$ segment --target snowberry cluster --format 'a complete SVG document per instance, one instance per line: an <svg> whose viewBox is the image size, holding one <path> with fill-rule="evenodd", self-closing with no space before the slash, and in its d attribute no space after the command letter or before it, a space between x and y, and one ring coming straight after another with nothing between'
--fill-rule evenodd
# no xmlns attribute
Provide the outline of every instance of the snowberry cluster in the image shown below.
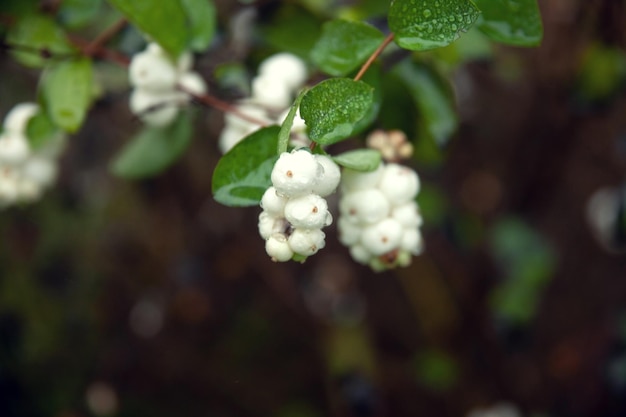
<svg viewBox="0 0 626 417"><path fill-rule="evenodd" d="M203 79L195 72L191 71L193 60L191 53L183 53L175 63L157 43L150 43L145 50L133 56L129 69L129 77L134 89L130 97L130 105L131 111L143 120L146 124L159 127L169 125L176 117L180 107L186 105L191 97L185 91L195 94L204 94L206 90L206 85Z"/></svg>
<svg viewBox="0 0 626 417"><path fill-rule="evenodd" d="M273 168L271 175L272 186L264 193L261 202L262 212L259 217L259 233L266 242L266 251L273 261L284 262L292 259L303 260L317 252L325 246L325 233L320 229L331 224L332 220L325 197L334 192L340 182L340 170L331 158L323 155L313 155L305 148L286 153L282 153Z"/></svg>
<svg viewBox="0 0 626 417"><path fill-rule="evenodd" d="M381 163L377 170L370 172L360 172L344 169L341 184L342 195L339 202L340 216L338 222L339 240L350 249L351 255L355 261L365 264L378 271L399 266L405 266L410 263L412 254L417 255L423 250L423 243L419 228L423 222L415 199L420 185L418 176L412 169L393 163L386 164Z"/></svg>
<svg viewBox="0 0 626 417"><path fill-rule="evenodd" d="M251 97L240 102L236 107L238 111L260 122L254 123L244 119L235 114L230 113L225 116L225 126L219 138L219 147L224 154L245 137L260 128L265 124L281 124L286 117L290 106L295 96L304 85L308 77L307 67L303 60L294 55L287 53L279 53L269 57L262 62L258 69L258 74L252 81L252 93ZM295 136L306 137L306 128L303 120L297 113L295 118L291 133ZM299 144L305 146L305 142Z"/></svg>
<svg viewBox="0 0 626 417"><path fill-rule="evenodd" d="M39 112L39 106L34 103L22 103L15 106L6 116L4 120L3 131L0 137L0 207L18 203L31 202L40 197L44 189L56 180L57 168L56 160L65 141L65 137L61 134L49 141L44 146L32 150L27 135L27 127L29 120Z"/></svg>

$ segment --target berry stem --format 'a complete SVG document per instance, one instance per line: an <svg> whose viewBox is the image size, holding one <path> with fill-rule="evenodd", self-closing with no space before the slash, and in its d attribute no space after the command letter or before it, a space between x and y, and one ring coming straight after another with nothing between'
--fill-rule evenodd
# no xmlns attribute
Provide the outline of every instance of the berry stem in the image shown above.
<svg viewBox="0 0 626 417"><path fill-rule="evenodd" d="M357 81L361 79L367 70L375 60L391 42L394 37L394 33L390 33L368 59L363 65L357 74L354 78L354 81Z"/></svg>

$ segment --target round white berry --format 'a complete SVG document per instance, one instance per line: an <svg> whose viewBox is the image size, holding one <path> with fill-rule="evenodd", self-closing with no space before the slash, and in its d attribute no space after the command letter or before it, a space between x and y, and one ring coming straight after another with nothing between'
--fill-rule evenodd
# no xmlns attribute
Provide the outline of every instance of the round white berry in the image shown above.
<svg viewBox="0 0 626 417"><path fill-rule="evenodd" d="M39 106L34 103L21 103L14 106L5 117L3 126L6 133L8 132L20 134L24 134L26 130L28 121L39 111Z"/></svg>
<svg viewBox="0 0 626 417"><path fill-rule="evenodd" d="M142 89L136 89L131 93L130 100L130 107L132 112L140 117L146 124L159 127L165 126L171 123L176 117L181 103L186 101L184 94L176 92L163 92L157 93Z"/></svg>
<svg viewBox="0 0 626 417"><path fill-rule="evenodd" d="M308 77L308 73L306 65L303 60L292 54L288 53L280 53L271 56L264 60L260 65L258 69L259 74L265 77L270 77L279 80L287 86L290 90L295 90L304 84Z"/></svg>
<svg viewBox="0 0 626 417"><path fill-rule="evenodd" d="M271 180L278 193L287 197L293 197L311 193L314 186L318 179L322 168L312 154L305 150L297 150L290 153L282 153L273 168L271 175Z"/></svg>
<svg viewBox="0 0 626 417"><path fill-rule="evenodd" d="M185 90L197 95L201 95L206 93L207 89L206 84L204 80L198 73L194 72L186 72L180 75L178 80L178 84Z"/></svg>
<svg viewBox="0 0 626 417"><path fill-rule="evenodd" d="M292 250L299 255L308 256L314 255L316 253L325 246L325 234L319 229L302 229L296 228L288 238L288 242Z"/></svg>
<svg viewBox="0 0 626 417"><path fill-rule="evenodd" d="M387 217L390 212L390 205L382 192L377 189L364 189L366 190L355 191L344 195L339 204L341 215L351 222L363 224L373 224Z"/></svg>
<svg viewBox="0 0 626 417"><path fill-rule="evenodd" d="M292 94L290 90L281 79L266 77L268 76L258 76L253 79L252 84L252 99L259 104L275 109L282 109L289 106L292 100Z"/></svg>
<svg viewBox="0 0 626 417"><path fill-rule="evenodd" d="M390 218L386 218L381 221L373 225L366 227L363 231L361 242L364 247L374 255L377 256L384 254L398 247L402 239L403 229L399 222Z"/></svg>
<svg viewBox="0 0 626 417"><path fill-rule="evenodd" d="M347 246L350 246L356 243L360 240L362 231L362 227L360 225L349 220L345 216L340 216L337 222L337 224L339 235L338 237L341 243Z"/></svg>
<svg viewBox="0 0 626 417"><path fill-rule="evenodd" d="M272 259L275 262L284 262L288 261L293 257L294 253L289 244L285 235L281 233L273 233L266 241L265 248L267 253Z"/></svg>
<svg viewBox="0 0 626 417"><path fill-rule="evenodd" d="M299 197L291 198L285 203L284 214L287 221L296 228L318 229L331 224L332 218L328 210L328 206L325 199L316 194L309 194Z"/></svg>
<svg viewBox="0 0 626 417"><path fill-rule="evenodd" d="M378 168L373 171L368 172L364 172L348 169L344 169L341 182L342 190L345 192L375 188L380 181L384 170L383 164L379 164Z"/></svg>
<svg viewBox="0 0 626 417"><path fill-rule="evenodd" d="M414 201L410 201L393 208L391 213L391 217L395 219L403 226L408 228L412 228L421 226L423 221L419 211L418 204Z"/></svg>
<svg viewBox="0 0 626 417"><path fill-rule="evenodd" d="M341 173L337 164L329 157L325 155L313 155L322 168L321 174L317 182L313 188L313 192L323 197L330 195L336 190L341 178Z"/></svg>
<svg viewBox="0 0 626 417"><path fill-rule="evenodd" d="M19 133L5 132L0 135L0 163L5 164L21 164L30 154L30 146L25 136Z"/></svg>
<svg viewBox="0 0 626 417"><path fill-rule="evenodd" d="M129 68L129 75L130 81L133 86L154 91L169 91L174 89L177 78L177 72L171 60L164 53L156 52L150 48L133 56Z"/></svg>
<svg viewBox="0 0 626 417"><path fill-rule="evenodd" d="M264 239L268 239L272 234L276 233L280 233L284 232L288 225L286 221L283 217L274 216L265 211L262 211L259 216L258 227L260 236Z"/></svg>
<svg viewBox="0 0 626 417"><path fill-rule="evenodd" d="M56 163L50 159L38 156L33 156L25 161L21 169L22 176L27 179L36 183L42 186L47 186L54 182L56 178L58 169Z"/></svg>
<svg viewBox="0 0 626 417"><path fill-rule="evenodd" d="M287 202L287 198L278 195L277 190L273 187L269 187L265 192L261 200L260 204L264 211L268 212L271 216L283 216L286 202Z"/></svg>
<svg viewBox="0 0 626 417"><path fill-rule="evenodd" d="M387 197L392 205L397 205L405 203L415 198L419 190L419 180L417 174L410 168L400 165L391 163L386 166L378 186Z"/></svg>
<svg viewBox="0 0 626 417"><path fill-rule="evenodd" d="M405 229L401 239L400 248L413 254L416 255L422 252L423 248L423 242L421 234L418 229Z"/></svg>
<svg viewBox="0 0 626 417"><path fill-rule="evenodd" d="M371 260L373 255L363 245L359 244L355 244L350 247L350 253L353 259L357 262L363 264L368 264Z"/></svg>
<svg viewBox="0 0 626 417"><path fill-rule="evenodd" d="M192 53L188 51L184 51L178 58L176 64L177 69L180 73L184 73L190 71L193 65L194 58Z"/></svg>

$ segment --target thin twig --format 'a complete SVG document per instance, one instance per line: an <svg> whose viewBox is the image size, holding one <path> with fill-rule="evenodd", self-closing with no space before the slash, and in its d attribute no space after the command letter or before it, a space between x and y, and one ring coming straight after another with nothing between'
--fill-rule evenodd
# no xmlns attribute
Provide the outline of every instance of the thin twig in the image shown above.
<svg viewBox="0 0 626 417"><path fill-rule="evenodd" d="M85 47L84 52L89 56L91 56L98 53L104 45L126 26L127 22L126 18L121 18L116 22L97 36L92 42Z"/></svg>
<svg viewBox="0 0 626 417"><path fill-rule="evenodd" d="M357 74L354 78L354 82L360 80L367 70L378 56L380 55L387 46L392 41L394 37L394 33L390 33L368 59L363 65Z"/></svg>

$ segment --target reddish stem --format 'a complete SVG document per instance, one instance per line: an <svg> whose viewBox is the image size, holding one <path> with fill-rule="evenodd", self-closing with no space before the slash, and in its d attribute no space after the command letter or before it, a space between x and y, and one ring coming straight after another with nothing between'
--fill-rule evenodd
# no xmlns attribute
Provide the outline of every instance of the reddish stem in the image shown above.
<svg viewBox="0 0 626 417"><path fill-rule="evenodd" d="M394 37L394 33L390 33L368 59L363 65L355 77L354 76L354 81L357 81L361 79L367 70L375 60L383 51L387 46L392 41Z"/></svg>

